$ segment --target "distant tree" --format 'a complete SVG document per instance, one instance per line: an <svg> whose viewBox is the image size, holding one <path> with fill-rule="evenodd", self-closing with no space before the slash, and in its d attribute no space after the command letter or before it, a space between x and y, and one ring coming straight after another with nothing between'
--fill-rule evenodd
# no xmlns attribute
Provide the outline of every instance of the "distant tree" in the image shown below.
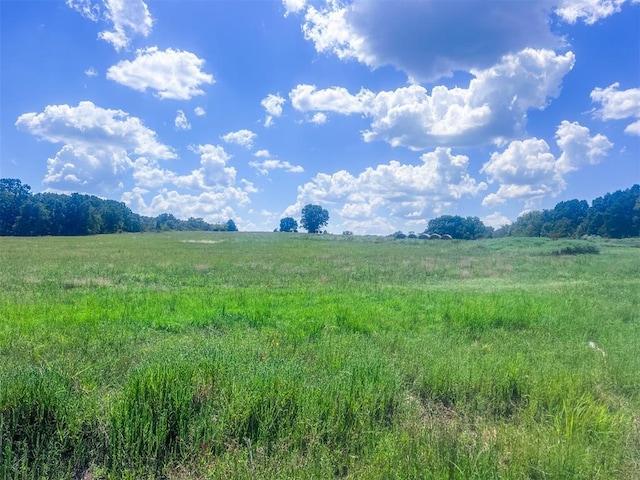
<svg viewBox="0 0 640 480"><path fill-rule="evenodd" d="M23 205L31 195L29 185L23 184L19 179L2 178L0 181L0 235L11 235L13 227Z"/></svg>
<svg viewBox="0 0 640 480"><path fill-rule="evenodd" d="M539 237L543 235L542 229L543 227L543 212L534 210L526 213L518 217L514 223L510 227L510 232L511 236L520 237Z"/></svg>
<svg viewBox="0 0 640 480"><path fill-rule="evenodd" d="M290 217L285 217L280 220L280 224L279 231L282 232L297 232L298 230L298 223L294 218Z"/></svg>
<svg viewBox="0 0 640 480"><path fill-rule="evenodd" d="M159 231L177 230L179 229L180 221L174 215L166 213L162 213L164 214L159 215L156 219L155 229Z"/></svg>
<svg viewBox="0 0 640 480"><path fill-rule="evenodd" d="M444 215L428 221L428 229L424 232L435 233L442 235L447 234L456 239L467 239L467 240L487 237L491 236L491 229L485 226L483 222L477 217L470 216L465 218L458 216Z"/></svg>
<svg viewBox="0 0 640 480"><path fill-rule="evenodd" d="M209 231L210 225L201 218L190 217L186 222L186 230L191 231Z"/></svg>
<svg viewBox="0 0 640 480"><path fill-rule="evenodd" d="M238 230L238 229L235 223L232 219L229 219L226 224L226 230L232 232L237 232Z"/></svg>
<svg viewBox="0 0 640 480"><path fill-rule="evenodd" d="M308 204L302 209L301 226L310 233L318 233L322 227L328 224L329 218L329 212L319 205Z"/></svg>

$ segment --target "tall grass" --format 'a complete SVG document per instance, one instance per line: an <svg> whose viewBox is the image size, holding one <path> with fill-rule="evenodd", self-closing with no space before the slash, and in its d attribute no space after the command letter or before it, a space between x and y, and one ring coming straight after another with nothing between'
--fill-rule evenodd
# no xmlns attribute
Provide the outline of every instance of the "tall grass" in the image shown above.
<svg viewBox="0 0 640 480"><path fill-rule="evenodd" d="M478 478L640 478L640 358L637 347L640 336L640 252L632 241L596 242L599 255L549 255L561 244L543 239L507 239L467 242L432 242L332 236L176 233L78 238L0 239L0 470L6 479L57 478Z"/></svg>

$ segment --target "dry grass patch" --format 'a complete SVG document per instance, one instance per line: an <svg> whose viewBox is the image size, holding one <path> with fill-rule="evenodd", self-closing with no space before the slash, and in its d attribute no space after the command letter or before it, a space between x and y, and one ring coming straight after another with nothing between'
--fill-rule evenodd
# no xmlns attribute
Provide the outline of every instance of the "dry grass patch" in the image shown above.
<svg viewBox="0 0 640 480"><path fill-rule="evenodd" d="M109 279L104 277L88 277L84 278L76 278L69 280L63 282L63 287L67 289L80 288L95 288L112 286L113 282Z"/></svg>

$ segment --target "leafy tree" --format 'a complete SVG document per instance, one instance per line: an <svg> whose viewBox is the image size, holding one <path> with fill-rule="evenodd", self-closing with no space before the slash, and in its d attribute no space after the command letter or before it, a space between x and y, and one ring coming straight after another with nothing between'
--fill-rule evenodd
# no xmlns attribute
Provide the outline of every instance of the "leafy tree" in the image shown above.
<svg viewBox="0 0 640 480"><path fill-rule="evenodd" d="M43 203L32 197L22 204L19 215L16 219L13 229L16 235L25 236L39 236L49 234L50 224L50 216L48 211Z"/></svg>
<svg viewBox="0 0 640 480"><path fill-rule="evenodd" d="M328 224L329 218L329 212L319 205L308 204L302 209L301 226L310 233L318 233L322 227Z"/></svg>
<svg viewBox="0 0 640 480"><path fill-rule="evenodd" d="M602 197L596 198L589 209L585 223L585 233L605 236L615 238L622 238L636 236L640 236L640 211L636 208L639 204L640 200L640 185L636 184L629 189L606 194Z"/></svg>
<svg viewBox="0 0 640 480"><path fill-rule="evenodd" d="M238 229L235 223L232 219L229 219L226 223L226 230L231 232L235 232L239 230Z"/></svg>
<svg viewBox="0 0 640 480"><path fill-rule="evenodd" d="M17 179L4 178L0 180L0 235L11 235L13 227L23 205L30 197L30 186L23 183Z"/></svg>
<svg viewBox="0 0 640 480"><path fill-rule="evenodd" d="M530 211L517 218L510 228L511 236L522 237L538 237L542 236L543 218L543 213L540 211Z"/></svg>
<svg viewBox="0 0 640 480"><path fill-rule="evenodd" d="M297 232L298 230L298 223L294 218L290 217L285 217L280 220L280 224L279 231L282 232Z"/></svg>
<svg viewBox="0 0 640 480"><path fill-rule="evenodd" d="M173 214L163 213L156 218L156 224L155 229L159 231L180 230L180 221Z"/></svg>

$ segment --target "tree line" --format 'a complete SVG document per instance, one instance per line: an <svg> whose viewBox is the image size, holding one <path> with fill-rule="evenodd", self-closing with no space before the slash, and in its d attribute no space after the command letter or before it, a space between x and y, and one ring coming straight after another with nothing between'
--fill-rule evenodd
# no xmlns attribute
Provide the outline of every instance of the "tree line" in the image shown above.
<svg viewBox="0 0 640 480"><path fill-rule="evenodd" d="M518 236L564 238L591 235L612 238L640 237L640 185L636 184L630 188L609 193L592 201L591 206L584 200L571 200L558 203L554 208L540 211L533 211L523 214L512 224L502 227L495 232L493 236Z"/></svg>
<svg viewBox="0 0 640 480"><path fill-rule="evenodd" d="M610 238L640 237L640 185L636 184L630 188L609 193L592 201L591 205L585 200L571 200L559 202L553 209L530 211L520 216L511 224L495 229L487 226L477 217L466 217L445 215L429 220L427 229L421 235L435 234L448 235L455 239L465 239L469 240L481 238L518 237L580 238L584 236L598 236ZM407 236L402 232L396 232L390 236L397 238L419 238L420 234L411 231Z"/></svg>
<svg viewBox="0 0 640 480"><path fill-rule="evenodd" d="M142 216L131 211L124 203L76 193L70 195L51 193L32 194L30 186L17 179L2 178L0 182L0 235L32 236L53 235L88 235L108 233L162 231L238 231L232 219L224 223L209 223L200 218L179 219L171 214L164 213L156 217ZM615 238L640 237L640 185L636 184L630 188L609 193L592 201L590 206L586 200L571 200L559 202L553 209L531 211L522 215L513 223L496 229L486 226L479 217L445 215L429 220L427 228L422 234L396 232L390 236L397 238L416 238L430 234L449 235L455 239L473 239L511 236L524 237L578 238L587 235ZM300 226L311 233L318 233L329 222L329 212L320 205L306 205L302 211ZM292 217L281 218L279 232L297 232L298 222Z"/></svg>
<svg viewBox="0 0 640 480"><path fill-rule="evenodd" d="M76 193L70 194L42 193L32 194L30 186L17 179L2 178L0 182L0 236L24 236L65 235L72 236L116 233L181 230L190 231L238 231L233 219L223 223L211 224L200 218L178 219L170 214L164 213L156 217L142 216L131 211L124 203Z"/></svg>

